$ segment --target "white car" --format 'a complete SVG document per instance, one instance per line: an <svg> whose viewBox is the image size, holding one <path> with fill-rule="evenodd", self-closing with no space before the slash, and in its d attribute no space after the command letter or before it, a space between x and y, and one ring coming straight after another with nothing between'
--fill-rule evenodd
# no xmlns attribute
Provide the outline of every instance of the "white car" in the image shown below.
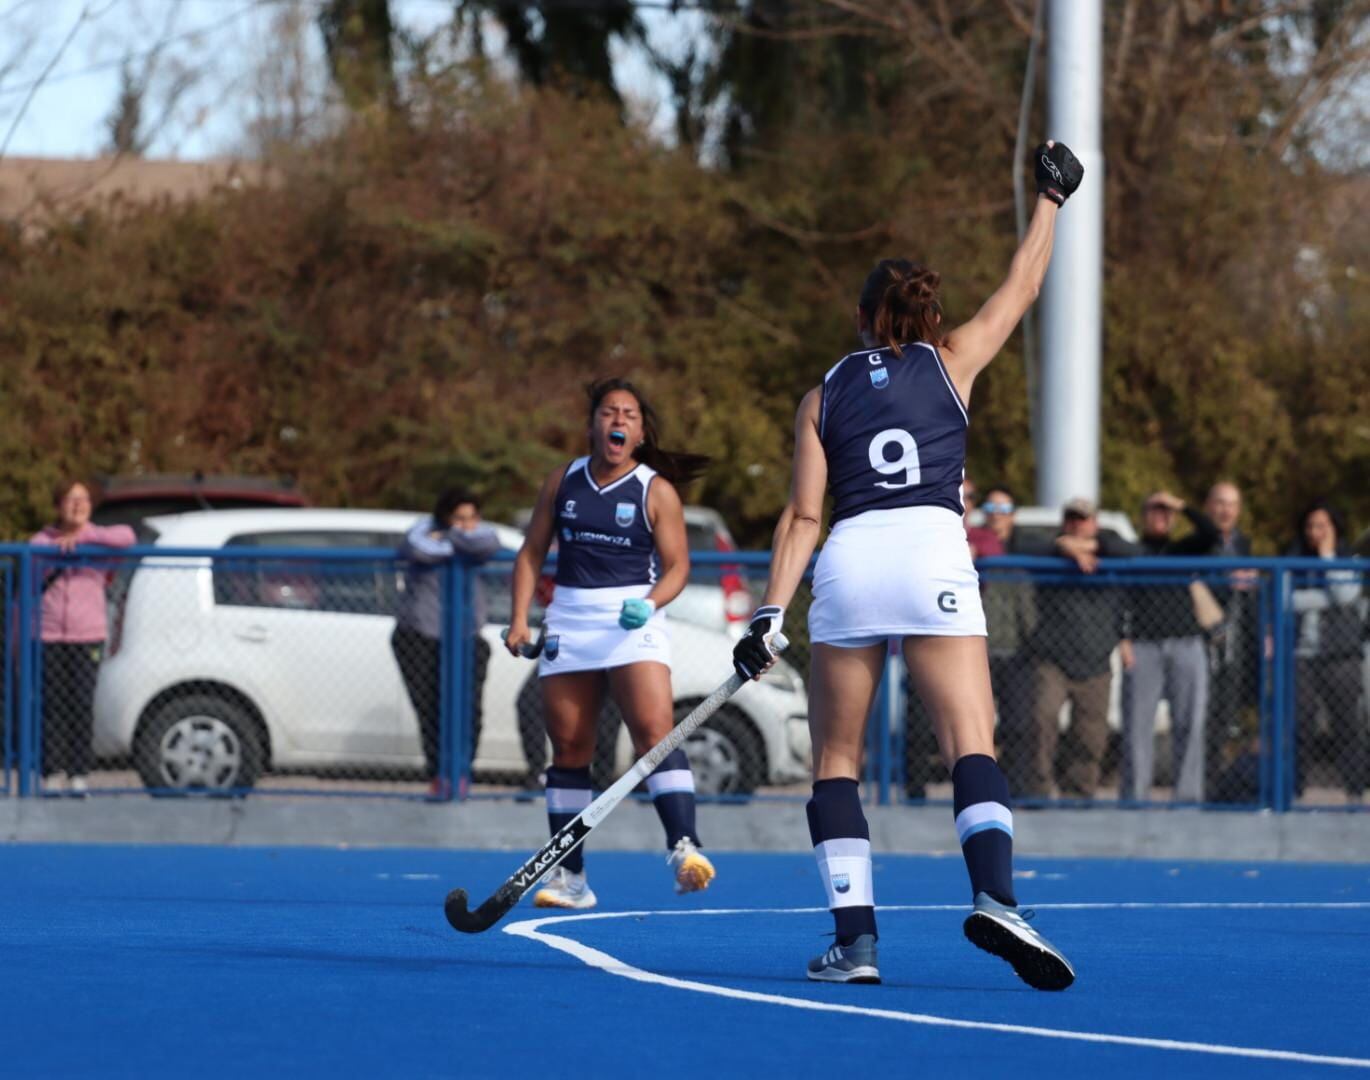
<svg viewBox="0 0 1370 1080"><path fill-rule="evenodd" d="M148 557L121 580L115 596L111 638L96 690L94 748L101 758L130 758L147 786L156 790L249 788L264 771L416 775L423 766L417 722L389 644L402 573L379 562ZM744 688L686 748L716 791L745 791L765 782L789 782L807 774L809 747L804 686L794 669L779 664L771 678ZM156 546L167 548L395 549L420 513L300 508L201 512L146 519ZM486 774L524 770L516 708L534 669L499 646L500 621L491 621L479 633L493 647L482 698L484 722L474 768ZM677 709L707 696L730 671L732 639L726 634L676 622L672 628ZM491 619L507 613L507 565L491 564L487 590ZM515 550L523 538L516 529L497 525L503 547Z"/></svg>

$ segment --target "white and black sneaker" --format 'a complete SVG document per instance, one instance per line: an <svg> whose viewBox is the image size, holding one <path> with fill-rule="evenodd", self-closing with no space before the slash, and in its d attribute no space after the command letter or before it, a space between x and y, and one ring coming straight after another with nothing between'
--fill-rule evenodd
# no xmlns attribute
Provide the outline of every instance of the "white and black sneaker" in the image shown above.
<svg viewBox="0 0 1370 1080"><path fill-rule="evenodd" d="M963 928L966 938L979 948L1007 961L1023 981L1035 989L1057 991L1067 989L1075 979L1073 968L1060 951L1027 923L1034 912L1020 912L1018 908L1001 904L982 891L975 896L973 913L965 920Z"/></svg>
<svg viewBox="0 0 1370 1080"><path fill-rule="evenodd" d="M834 943L820 956L810 961L807 967L807 976L810 980L828 982L866 984L879 984L881 980L877 964L876 937L871 934L864 934L857 937L851 944L844 946Z"/></svg>
<svg viewBox="0 0 1370 1080"><path fill-rule="evenodd" d="M595 907L597 900L595 895L589 887L584 872L573 872L562 866L557 866L544 877L542 886L534 895L534 906L542 908L585 909Z"/></svg>

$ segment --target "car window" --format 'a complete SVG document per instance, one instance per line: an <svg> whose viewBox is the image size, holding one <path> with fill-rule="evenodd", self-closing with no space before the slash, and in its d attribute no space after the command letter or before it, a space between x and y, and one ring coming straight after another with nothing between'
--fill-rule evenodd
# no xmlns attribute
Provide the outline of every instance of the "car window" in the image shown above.
<svg viewBox="0 0 1370 1080"><path fill-rule="evenodd" d="M688 547L690 551L717 551L716 532L712 524L699 522L687 522L686 526Z"/></svg>
<svg viewBox="0 0 1370 1080"><path fill-rule="evenodd" d="M221 605L327 611L354 614L387 615L394 613L397 588L395 565L388 559L357 561L282 559L250 560L216 559L213 570L215 602ZM399 542L397 536L368 530L293 530L242 534L229 538L224 547L339 549L395 548Z"/></svg>

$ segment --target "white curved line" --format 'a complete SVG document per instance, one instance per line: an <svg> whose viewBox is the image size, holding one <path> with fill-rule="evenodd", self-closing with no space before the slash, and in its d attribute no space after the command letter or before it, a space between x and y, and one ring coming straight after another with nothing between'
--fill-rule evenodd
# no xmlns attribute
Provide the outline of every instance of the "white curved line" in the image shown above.
<svg viewBox="0 0 1370 1080"><path fill-rule="evenodd" d="M542 932L541 927L584 921L655 916L685 916L825 913L827 908L738 908L650 911L601 912L543 917L506 925L503 932L545 944L609 974L640 982L731 999L815 1011L868 1017L920 1025L995 1032L1054 1039L1267 1060L1370 1069L1370 1059L1313 1054L1301 1052L1069 1030L960 1019L901 1011L840 1004L731 988L649 972L626 963L609 954L563 936ZM1064 910L1189 910L1318 909L1337 910L1370 908L1370 902L1120 902L1039 904L1034 908ZM881 912L967 911L967 905L911 905L878 907Z"/></svg>

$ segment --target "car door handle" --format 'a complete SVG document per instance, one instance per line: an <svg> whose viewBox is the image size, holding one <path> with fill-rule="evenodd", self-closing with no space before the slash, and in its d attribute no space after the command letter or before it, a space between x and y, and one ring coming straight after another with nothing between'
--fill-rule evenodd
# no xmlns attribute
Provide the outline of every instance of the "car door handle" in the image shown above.
<svg viewBox="0 0 1370 1080"><path fill-rule="evenodd" d="M235 631L235 636L242 640L252 642L266 642L269 638L269 631L266 627L259 625L251 625Z"/></svg>

